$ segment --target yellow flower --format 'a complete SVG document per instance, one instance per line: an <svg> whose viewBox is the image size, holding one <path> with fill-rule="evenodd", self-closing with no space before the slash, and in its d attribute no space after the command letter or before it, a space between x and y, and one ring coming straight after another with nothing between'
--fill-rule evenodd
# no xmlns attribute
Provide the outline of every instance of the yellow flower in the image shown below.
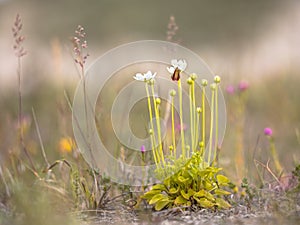
<svg viewBox="0 0 300 225"><path fill-rule="evenodd" d="M75 144L75 143L73 139L69 137L63 137L65 138L61 138L59 144L59 149L63 154L64 152L68 153L72 152L73 148L74 150Z"/></svg>

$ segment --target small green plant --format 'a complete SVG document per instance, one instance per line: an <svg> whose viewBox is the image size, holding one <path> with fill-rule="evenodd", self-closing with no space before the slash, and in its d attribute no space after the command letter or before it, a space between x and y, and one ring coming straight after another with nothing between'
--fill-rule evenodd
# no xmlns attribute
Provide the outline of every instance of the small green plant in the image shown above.
<svg viewBox="0 0 300 225"><path fill-rule="evenodd" d="M300 190L300 163L299 166L298 164L292 172L293 177L294 176L298 183L294 189L295 190L299 192Z"/></svg>
<svg viewBox="0 0 300 225"><path fill-rule="evenodd" d="M164 180L162 184L157 184L153 186L151 190L142 197L147 200L150 204L155 205L155 210L160 210L177 206L185 206L189 207L195 205L205 208L227 209L232 206L221 197L231 194L231 193L224 189L229 186L230 180L225 176L217 173L222 169L212 166L204 166L203 158L199 152L195 152L185 165L177 172Z"/></svg>
<svg viewBox="0 0 300 225"><path fill-rule="evenodd" d="M143 74L137 73L133 78L139 81L144 81L147 95L147 102L150 122L149 135L151 139L153 158L156 165L155 176L162 182L155 185L146 193L141 197L144 199L157 210L179 206L199 206L203 208L209 208L226 209L231 206L223 197L232 193L225 190L230 183L229 179L225 176L220 174L221 168L216 167L217 162L218 138L218 94L219 84L221 80L219 76L214 76L214 82L210 85L211 93L210 127L209 132L209 140L206 153L206 140L205 136L206 132L206 102L206 88L208 81L204 79L201 81L202 91L200 97L201 106L197 106L195 87L196 74L192 74L188 77L187 82L189 89L189 127L190 135L187 136L184 128L183 113L183 106L184 104L182 94L183 90L180 77L180 73L184 71L187 65L185 60L171 60L172 66L166 69L173 75L171 77L173 81L177 82L179 103L179 133L176 141L174 112L175 108L174 101L176 94L175 90L170 90L171 104L171 141L168 154L162 143L161 130L159 117L161 100L155 96L154 86L156 73L149 71ZM157 120L155 125L153 121L153 114Z"/></svg>
<svg viewBox="0 0 300 225"><path fill-rule="evenodd" d="M273 132L271 128L268 127L264 129L264 133L267 137L269 141L270 147L270 151L275 165L276 173L277 173L279 177L283 174L283 168L280 162L279 157L277 153L274 141L274 137L272 136Z"/></svg>
<svg viewBox="0 0 300 225"><path fill-rule="evenodd" d="M250 185L247 178L243 178L241 185L241 188L244 189L244 190L246 194L246 199L248 203L250 203L256 195L257 193L255 192L257 192L255 188L250 186Z"/></svg>

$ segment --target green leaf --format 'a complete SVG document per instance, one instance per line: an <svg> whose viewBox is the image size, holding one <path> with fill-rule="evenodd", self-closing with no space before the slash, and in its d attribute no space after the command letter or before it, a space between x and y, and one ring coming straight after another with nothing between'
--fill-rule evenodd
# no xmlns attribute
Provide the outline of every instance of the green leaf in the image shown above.
<svg viewBox="0 0 300 225"><path fill-rule="evenodd" d="M214 187L213 186L211 182L204 180L203 183L204 188L209 191L210 190Z"/></svg>
<svg viewBox="0 0 300 225"><path fill-rule="evenodd" d="M178 186L177 190L175 187L171 187L173 188L170 188L168 193L171 194L177 194L178 193L180 188Z"/></svg>
<svg viewBox="0 0 300 225"><path fill-rule="evenodd" d="M158 211L162 210L162 209L168 205L170 201L168 200L160 200L162 201L158 201L155 206L155 210Z"/></svg>
<svg viewBox="0 0 300 225"><path fill-rule="evenodd" d="M231 193L222 189L216 189L215 192L216 195L230 195Z"/></svg>
<svg viewBox="0 0 300 225"><path fill-rule="evenodd" d="M211 193L207 192L206 193L205 197L209 200L211 201L215 201L215 199L213 195Z"/></svg>
<svg viewBox="0 0 300 225"><path fill-rule="evenodd" d="M177 197L174 202L175 205L182 205L187 203L187 200L180 195L178 196Z"/></svg>
<svg viewBox="0 0 300 225"><path fill-rule="evenodd" d="M162 194L157 194L153 196L149 202L149 204L154 204L159 201L168 199L168 197Z"/></svg>
<svg viewBox="0 0 300 225"><path fill-rule="evenodd" d="M228 202L221 198L216 198L216 204L219 208L223 209L227 209L231 207L231 206Z"/></svg>
<svg viewBox="0 0 300 225"><path fill-rule="evenodd" d="M141 198L146 199L149 201L151 199L152 199L153 196L162 192L159 190L151 190L149 191L143 195L142 194Z"/></svg>
<svg viewBox="0 0 300 225"><path fill-rule="evenodd" d="M151 190L158 190L165 191L166 190L166 186L163 184L157 184L153 186L152 186Z"/></svg>
<svg viewBox="0 0 300 225"><path fill-rule="evenodd" d="M181 195L186 199L189 200L191 196L193 196L195 192L193 189L189 189L187 193L183 190L180 191Z"/></svg>
<svg viewBox="0 0 300 225"><path fill-rule="evenodd" d="M165 187L169 187L171 184L171 178L170 177L166 179L165 178L164 183Z"/></svg>
<svg viewBox="0 0 300 225"><path fill-rule="evenodd" d="M212 208L215 204L207 199L205 198L200 198L194 197L194 198L198 203L201 207L206 208Z"/></svg>
<svg viewBox="0 0 300 225"><path fill-rule="evenodd" d="M218 175L217 176L217 181L219 185L227 186L230 181L226 176L220 174Z"/></svg>
<svg viewBox="0 0 300 225"><path fill-rule="evenodd" d="M201 198L203 197L210 201L213 201L211 202L215 201L215 200L214 196L210 193L204 190L199 190L201 191L197 192L193 195L195 199L196 198Z"/></svg>
<svg viewBox="0 0 300 225"><path fill-rule="evenodd" d="M185 178L182 176L178 176L178 181L184 184L186 184L186 183L188 179L189 178Z"/></svg>
<svg viewBox="0 0 300 225"><path fill-rule="evenodd" d="M194 194L194 197L197 197L202 198L200 197L205 197L206 193L204 190L201 190L197 192Z"/></svg>

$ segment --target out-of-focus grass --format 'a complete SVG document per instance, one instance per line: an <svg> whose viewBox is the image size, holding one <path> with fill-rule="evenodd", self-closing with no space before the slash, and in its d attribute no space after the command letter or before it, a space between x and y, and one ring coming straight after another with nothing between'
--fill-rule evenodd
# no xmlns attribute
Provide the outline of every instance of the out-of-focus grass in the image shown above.
<svg viewBox="0 0 300 225"><path fill-rule="evenodd" d="M67 212L74 207L75 200L72 196L72 189L70 185L70 171L62 166L53 168L56 179L54 183L44 180L47 176L43 171L46 167L42 157L31 112L31 107L35 108L36 113L47 156L51 164L59 158L65 158L78 167L81 175L88 167L82 160L69 153L60 153L59 148L59 139L65 136L72 136L71 114L64 97L64 88L49 84L41 84L24 95L24 113L31 121L25 136L25 142L43 179L39 179L27 168L28 164L22 152L18 150L16 124L16 107L13 99L17 99L14 92L6 93L6 96L1 96L1 116L4 122L0 125L1 145L1 166L10 190L13 197L6 196L4 185L1 181L1 201L12 215L6 215L5 210L1 210L4 224L25 224L29 221L33 224L49 224L54 222L58 224L74 224ZM272 127L279 156L286 173L290 172L295 166L294 159L299 163L300 156L299 152L300 144L297 140L295 131L300 125L299 119L300 111L298 85L300 80L296 75L290 74L286 76L277 73L258 82L251 82L246 94L248 98L245 102L245 114L240 118L231 117L238 109L233 100L237 96L224 93L226 99L228 112L228 121L226 133L220 156L220 162L225 172L230 178L234 179L236 171L233 159L236 149L236 135L242 135L243 147L245 157L246 177L253 182L258 182L257 172L254 166L254 159L266 163L271 156L267 139L263 134L263 129L267 126ZM237 134L235 128L238 119L242 119L245 124L241 134ZM11 158L15 156L24 161L17 164L17 170L13 170ZM118 82L116 90L121 87L122 83ZM108 138L103 131L103 139ZM272 160L269 165L274 169ZM90 180L90 186L94 181ZM119 146L118 142L113 144ZM60 181L62 174L64 178ZM266 179L271 178L267 175ZM83 207L88 206L84 203Z"/></svg>
<svg viewBox="0 0 300 225"><path fill-rule="evenodd" d="M254 165L254 160L258 160L266 164L269 159L272 170L275 167L272 161L268 139L263 133L264 127L271 127L273 130L273 135L279 158L284 167L284 174L289 173L300 162L300 144L297 138L297 132L300 126L300 106L299 101L300 93L297 91L300 80L296 72L286 72L286 74L279 73L271 75L251 83L243 102L239 103L237 94L231 95L224 91L227 104L228 119L227 128L220 159L224 161L224 167L234 169L235 165L233 160L236 147L237 137L241 137L242 144L245 161L246 172L245 176L253 179L253 182L257 177L257 172ZM241 115L236 116L237 112L241 104L245 104L245 112ZM243 130L239 132L236 128L241 122L243 125Z"/></svg>
<svg viewBox="0 0 300 225"><path fill-rule="evenodd" d="M46 81L39 77L41 71L50 77L55 72L49 71L43 71L43 66L31 62L29 68L24 72L23 107L23 112L26 129L24 141L34 161L37 171L32 171L23 152L19 149L17 125L17 91L13 89L2 89L0 99L0 140L2 176L6 182L0 181L0 223L9 224L74 224L68 213L71 209L86 209L98 207L97 203L101 194L95 195L97 188L93 189L94 181L88 166L78 153L78 148L70 153L60 151L59 144L61 138L72 136L71 112L64 96L65 89L73 95L74 86L69 83L57 85L50 79ZM246 166L245 176L254 182L258 180L257 172L254 166L253 159L266 163L271 157L267 140L263 134L263 129L267 126L273 128L275 141L280 159L287 173L295 167L294 160L299 164L300 158L299 150L300 144L295 131L300 129L300 104L298 100L300 96L299 87L300 80L297 75L299 71L287 71L276 74L270 74L265 78L250 82L250 87L247 91L247 101L245 101L245 113L236 119L233 115L239 107L231 99L237 97L224 94L227 100L228 118L227 131L220 155L220 163L228 177L235 179L236 167ZM253 31L246 26L242 29L233 29L244 24L253 25L249 19L253 18L253 14L247 13L248 22L239 24L238 15L249 10L246 3L240 3L232 6L224 2L228 11L223 11L219 5L214 13L202 14L191 4L183 4L181 8L174 4L163 3L163 7L157 8L155 4L141 3L148 14L145 18L152 23L145 27L138 18L142 10L135 10L128 24L133 24L131 29L136 32L140 29L147 32L138 37L154 38L158 37L163 39L166 26L165 18L169 17L170 12L175 12L175 16L182 30L181 37L192 41L187 44L191 45L211 38L216 29L223 34L222 43L228 43L228 39L235 36L235 32L223 32L227 28L232 31L237 31L240 36L247 35ZM89 35L98 41L98 37L102 34L104 26L107 37L114 35L118 38L124 21L113 20L115 14L121 13L120 19L126 17L131 11L122 11L124 2L118 6L107 2L97 6L102 7L103 13L95 6L92 12L88 10L85 3L75 3L68 1L72 6L72 12L79 17L68 17L64 14L65 10L61 8L65 17L55 17L46 25L40 23L31 26L38 26L42 36L47 37L46 42L51 35L64 37L71 32L56 26L59 19L66 22L69 29L73 29L81 21L87 24L94 24L99 20L99 29L89 28ZM121 79L116 79L117 83L107 86L105 98L98 100L102 103L99 113L105 123L99 123L100 134L109 148L113 148L117 157L120 152L120 145L115 137L109 136L113 133L109 124L110 120L108 113L115 95L125 82ZM51 176L47 176L46 164L43 159L40 145L32 115L32 108L34 108L48 160L52 164L55 160L64 158L77 169L79 181L75 179L75 175L62 163L58 163L55 167ZM37 4L34 16L51 18L56 5L42 4L33 0L31 4ZM234 156L237 146L241 147L245 157L246 165L235 165ZM264 12L268 10L269 3L262 3L256 2L251 10L257 7ZM228 20L225 27L215 18L217 14L221 20L225 16ZM185 15L191 15L190 9L195 10L198 17L194 20ZM236 126L239 122L243 123L243 130L236 133ZM74 195L74 181L80 190L78 196ZM237 9L236 14L231 17L231 7ZM105 9L111 7L118 10L111 13ZM181 26L186 20L194 22L186 26ZM161 33L157 36L151 32L154 28ZM208 33L196 27L208 27ZM141 115L132 115L132 123ZM158 10L159 17L154 16L153 10ZM132 110L133 113L141 114L139 110ZM84 20L87 12L92 15ZM221 81L227 83L225 75ZM241 141L243 145L237 145L236 141ZM54 28L55 34L48 35ZM274 169L272 160L269 165ZM77 12L83 8L83 14ZM237 140L237 135L242 138ZM221 10L224 14L218 14ZM214 19L208 22L212 16ZM254 17L258 20L262 17ZM235 44L235 38L231 42ZM205 13L209 11L202 9ZM89 177L88 181L83 179Z"/></svg>
<svg viewBox="0 0 300 225"><path fill-rule="evenodd" d="M78 224L71 216L69 209L71 205L71 202L66 201L65 193L60 193L56 190L52 190L45 185L42 185L43 181L37 181L30 185L23 183L24 181L19 180L11 187L13 195L8 204L11 215L2 217L3 219L2 224L13 224L17 225L34 224L68 224Z"/></svg>
<svg viewBox="0 0 300 225"><path fill-rule="evenodd" d="M24 93L23 100L24 116L26 120L26 136L25 140L28 144L32 144L31 152L35 155L40 156L37 134L32 115L32 108L35 110L38 123L40 127L41 135L49 157L54 157L53 160L57 157L58 151L58 140L63 136L72 134L71 112L64 97L64 88L55 86L50 83L41 82L36 84L34 88ZM16 92L12 90L8 90L7 92L2 94L0 102L2 110L0 115L2 123L0 130L0 134L3 140L0 144L2 150L1 153L3 157L12 149L16 147L16 143L18 139L17 130L17 108L16 101L17 103Z"/></svg>

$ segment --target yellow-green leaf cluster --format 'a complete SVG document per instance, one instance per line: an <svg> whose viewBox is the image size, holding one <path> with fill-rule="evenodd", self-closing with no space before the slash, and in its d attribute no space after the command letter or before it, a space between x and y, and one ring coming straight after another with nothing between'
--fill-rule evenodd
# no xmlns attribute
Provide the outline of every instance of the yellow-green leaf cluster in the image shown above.
<svg viewBox="0 0 300 225"><path fill-rule="evenodd" d="M224 196L231 194L226 188L231 181L225 176L219 173L222 169L212 166L203 166L203 161L200 153L196 152L192 156L176 173L163 180L163 183L154 185L149 191L142 196L149 204L154 205L155 210L161 210L165 208L169 208L179 206L187 206L196 205L204 208L227 209L232 206L224 199Z"/></svg>

